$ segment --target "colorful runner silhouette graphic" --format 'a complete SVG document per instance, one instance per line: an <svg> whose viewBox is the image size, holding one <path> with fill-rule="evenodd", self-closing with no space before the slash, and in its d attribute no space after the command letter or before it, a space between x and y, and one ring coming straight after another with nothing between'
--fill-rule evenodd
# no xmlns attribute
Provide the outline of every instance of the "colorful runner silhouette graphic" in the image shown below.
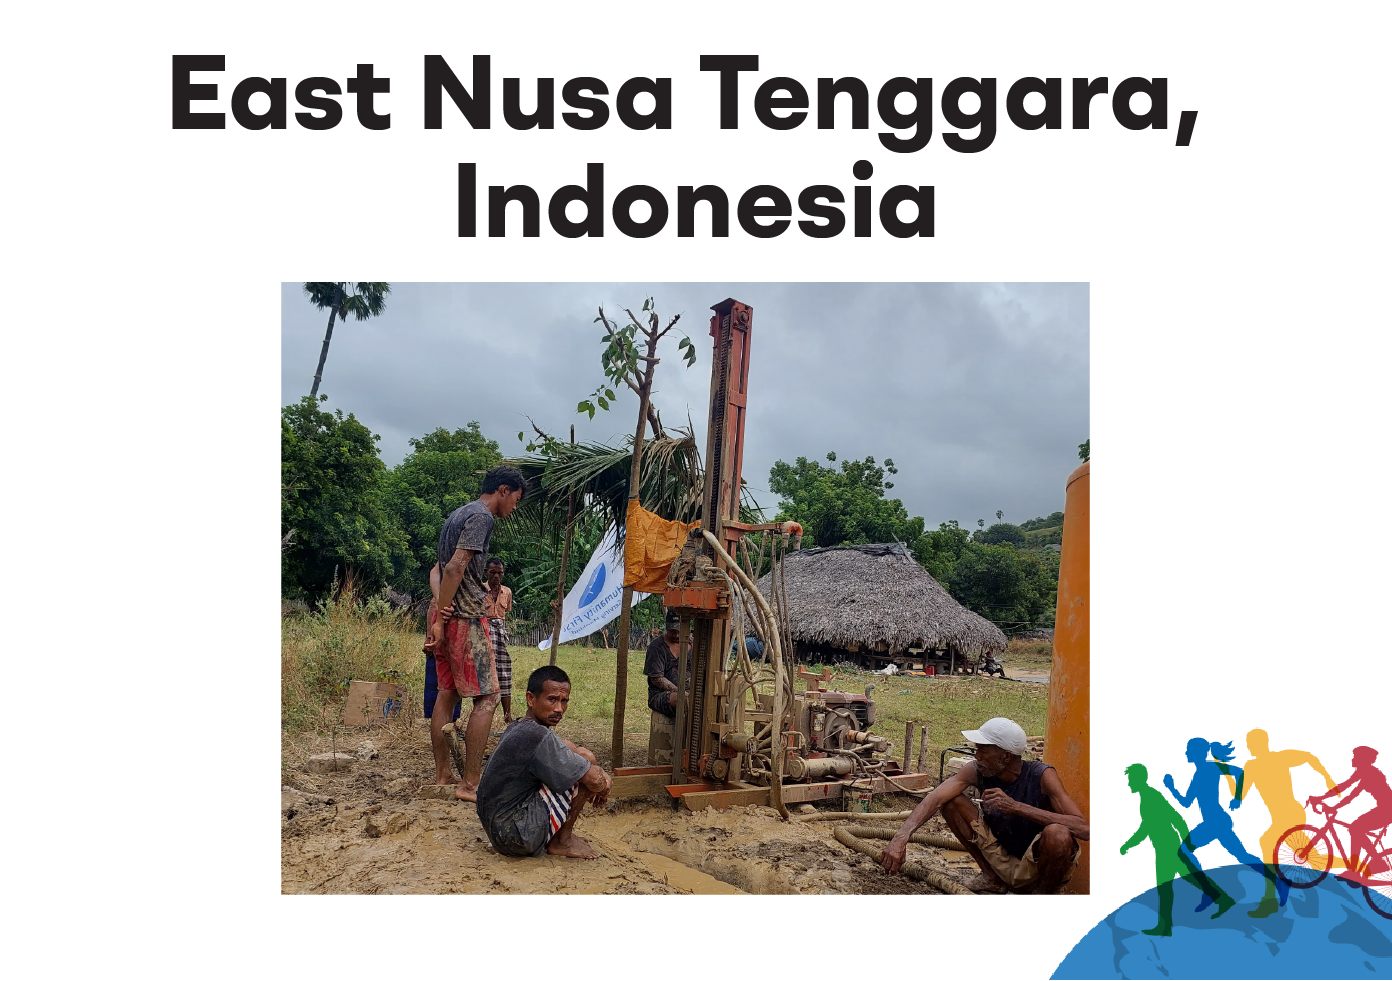
<svg viewBox="0 0 1392 981"><path fill-rule="evenodd" d="M1366 791L1376 803L1374 808L1354 819L1349 826L1350 847L1346 872L1339 877L1354 885L1363 885L1360 875L1375 875L1388 871L1387 859L1377 854L1373 835L1392 825L1392 790L1382 772L1373 765L1379 755L1377 750L1367 746L1354 748L1352 756L1353 774L1343 783L1331 788L1326 794L1311 798L1311 802L1324 803L1330 797L1354 789L1341 803L1332 807L1330 811L1337 811ZM1371 858L1368 868L1361 867L1360 854L1366 846Z"/></svg>
<svg viewBox="0 0 1392 981"><path fill-rule="evenodd" d="M1176 790L1173 777L1166 773L1164 784L1182 807L1189 807L1197 798L1203 821L1184 838L1184 845L1192 852L1212 841L1217 841L1233 856L1274 883L1280 906L1285 906L1289 893L1289 884L1277 878L1274 869L1247 851L1235 834L1231 817L1219 803L1218 792L1222 776L1236 776L1235 799L1240 799L1244 790L1244 770L1232 764L1233 752L1231 744L1211 743L1201 738L1192 738L1186 744L1186 757L1195 767L1195 772L1187 791L1182 795ZM1247 914L1255 918L1268 916L1275 910L1265 910L1260 906ZM1215 900L1206 893L1198 909L1202 910ZM1207 759L1211 750L1215 760Z"/></svg>
<svg viewBox="0 0 1392 981"><path fill-rule="evenodd" d="M1296 799L1292 785L1291 771L1303 765L1309 765L1324 778L1329 789L1334 790L1335 782L1316 756L1310 753L1294 749L1270 751L1268 733L1261 729L1254 729L1247 734L1247 747L1252 758L1243 767L1245 782L1238 788L1232 776L1228 778L1233 797L1228 807L1235 811L1254 788L1258 790L1272 820L1271 826L1260 838L1260 854L1263 859L1273 860L1278 842L1286 830L1306 822L1304 806ZM1269 915L1277 910L1275 881L1268 877L1262 901L1251 915L1257 917Z"/></svg>
<svg viewBox="0 0 1392 981"><path fill-rule="evenodd" d="M1204 892L1205 902L1200 907L1216 901L1218 908L1212 918L1216 919L1236 903L1203 872L1196 859L1185 850L1181 840L1189 835L1189 830L1182 817L1160 792L1147 784L1148 772L1144 765L1137 763L1126 768L1125 773L1131 790L1140 796L1141 825L1129 840L1121 846L1120 853L1124 856L1130 849L1149 837L1155 854L1155 869L1159 907L1157 926L1141 932L1154 936L1171 936L1173 925L1174 879L1177 875L1195 884Z"/></svg>

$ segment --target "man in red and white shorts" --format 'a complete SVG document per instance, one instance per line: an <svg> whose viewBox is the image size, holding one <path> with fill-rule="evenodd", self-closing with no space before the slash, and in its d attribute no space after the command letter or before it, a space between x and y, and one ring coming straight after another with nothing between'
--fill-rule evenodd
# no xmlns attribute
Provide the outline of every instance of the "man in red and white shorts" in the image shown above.
<svg viewBox="0 0 1392 981"><path fill-rule="evenodd" d="M494 652L503 645L500 627L488 618L484 604L488 589L485 564L494 521L509 515L525 495L525 478L513 467L495 467L485 475L479 498L452 512L442 528L438 552L439 588L429 616L425 652L435 656L439 692L430 724L437 784L456 784L456 798L475 802L483 756L500 693ZM465 764L461 780L453 776L443 731L460 697L472 698L473 704L465 729Z"/></svg>

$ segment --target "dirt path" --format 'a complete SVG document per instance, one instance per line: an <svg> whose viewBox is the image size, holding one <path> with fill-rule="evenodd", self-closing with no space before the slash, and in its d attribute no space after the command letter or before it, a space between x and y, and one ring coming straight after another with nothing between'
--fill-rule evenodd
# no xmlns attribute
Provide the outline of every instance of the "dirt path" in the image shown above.
<svg viewBox="0 0 1392 981"><path fill-rule="evenodd" d="M282 774L282 892L287 893L540 893L544 894L931 893L935 890L915 881L886 875L874 862L841 846L832 836L832 822L784 823L771 808L752 806L691 814L674 810L665 802L616 802L605 812L585 812L577 829L602 855L594 861L542 858L517 859L499 855L490 847L472 804L415 796L430 775L428 740L423 730L403 730L378 741L378 757L355 763L348 772L313 774L295 762L314 746L288 746ZM915 853L963 876L975 870L960 870L964 854L913 847Z"/></svg>

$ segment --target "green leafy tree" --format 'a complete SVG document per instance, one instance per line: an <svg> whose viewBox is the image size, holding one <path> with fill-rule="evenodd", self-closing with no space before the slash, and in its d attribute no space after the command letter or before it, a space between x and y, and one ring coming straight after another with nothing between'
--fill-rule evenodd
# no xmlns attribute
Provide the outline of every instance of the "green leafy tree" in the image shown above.
<svg viewBox="0 0 1392 981"><path fill-rule="evenodd" d="M945 584L955 599L1008 631L1052 624L1056 600L1058 556L1048 551L1020 551L1010 544L991 545L971 542L963 548Z"/></svg>
<svg viewBox="0 0 1392 981"><path fill-rule="evenodd" d="M308 396L282 409L282 591L288 596L324 597L334 582L352 583L362 592L370 592L388 584L407 553L406 538L383 503L383 492L387 471L377 452L377 438L351 414L321 411L318 399Z"/></svg>
<svg viewBox="0 0 1392 981"><path fill-rule="evenodd" d="M1090 438L1078 445L1078 452L1079 458L1085 462L1090 461Z"/></svg>
<svg viewBox="0 0 1392 981"><path fill-rule="evenodd" d="M1053 527L1062 527L1064 518L1063 511L1056 511L1045 517L1036 517L1021 523L1020 528L1027 532Z"/></svg>
<svg viewBox="0 0 1392 981"><path fill-rule="evenodd" d="M452 511L478 496L483 474L503 460L497 442L486 438L477 422L471 422L465 427L452 431L442 428L409 441L413 451L391 471L386 482L385 501L398 526L406 535L408 546L397 571L397 586L419 598L429 594L428 574L436 559L439 534L445 520Z"/></svg>
<svg viewBox="0 0 1392 981"><path fill-rule="evenodd" d="M963 552L969 545L971 533L954 520L940 524L936 531L926 532L911 544L911 550L916 560L940 583L947 587L954 567Z"/></svg>
<svg viewBox="0 0 1392 981"><path fill-rule="evenodd" d="M303 291L313 305L320 310L329 310L326 332L311 389L310 396L317 396L323 369L328 353L336 317L344 322L350 314L360 322L380 315L385 310L385 298L390 292L390 283L380 282L336 283L308 282L303 284Z"/></svg>
<svg viewBox="0 0 1392 981"><path fill-rule="evenodd" d="M1019 548L1025 547L1027 543L1027 536L1020 526L1008 523L1000 522L977 532L973 539L979 543L995 545L1009 543Z"/></svg>
<svg viewBox="0 0 1392 981"><path fill-rule="evenodd" d="M792 465L779 459L770 470L769 489L781 498L776 520L796 520L804 528L804 544L820 546L898 541L911 543L923 535L924 523L921 517L910 518L901 500L885 498L885 473L895 473L892 461L886 460L883 468L872 458L842 461L838 469L799 457ZM827 461L836 463L836 453L827 453Z"/></svg>

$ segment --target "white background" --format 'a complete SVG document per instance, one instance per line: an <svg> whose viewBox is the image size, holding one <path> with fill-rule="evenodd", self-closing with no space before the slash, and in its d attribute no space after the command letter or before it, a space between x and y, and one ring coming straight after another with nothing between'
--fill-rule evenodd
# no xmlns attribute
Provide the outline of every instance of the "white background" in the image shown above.
<svg viewBox="0 0 1392 981"><path fill-rule="evenodd" d="M909 969L983 968L1005 942L1010 968L1044 977L1099 917L1152 883L1149 850L1115 856L1138 817L1120 770L1136 760L1188 782L1182 745L1190 735L1239 740L1255 725L1269 729L1274 747L1311 749L1341 778L1354 744L1388 747L1385 609L1387 283L1386 6L1176 5L1132 14L1115 5L989 5L973 16L949 5L526 6L513 16L467 4L238 5L75 5L7 14L5 159L7 500L6 645L20 700L7 799L12 961L66 974L99 964L158 976L189 971L353 972L654 971L680 978L726 969L783 973L818 949L801 941L853 909L880 937L852 961L878 973L880 957ZM1032 899L780 898L680 901L289 898L279 896L276 482L280 282L370 277L381 280L1082 280L1092 282L1093 432L1099 457L1093 499L1092 897ZM477 160L481 184L528 182L543 192L582 179L587 160L604 160L610 193L629 183L718 183L734 195L752 184L854 186L850 165L872 159L877 193L897 182L937 186L937 237L928 240L707 237L599 240L454 238L454 165ZM917 155L890 155L869 131L763 130L742 85L741 130L718 130L716 78L696 70L700 53L759 53L760 76L860 75L874 91L890 75L999 77L999 137L986 152L960 156L935 139ZM615 90L631 74L673 77L672 131L511 132L496 113L492 132L421 130L420 59L443 53L463 77L472 53L493 54L495 101L504 77L599 75ZM226 53L221 109L243 75L349 77L360 60L392 79L390 131L366 132L347 116L336 131L170 130L170 55ZM1168 76L1171 129L1136 133L1116 126L1099 98L1087 130L1037 131L1015 131L1002 109L1009 81L1032 76ZM1182 109L1199 111L1191 147L1172 146ZM1254 843L1263 814L1242 810L1238 832Z"/></svg>

